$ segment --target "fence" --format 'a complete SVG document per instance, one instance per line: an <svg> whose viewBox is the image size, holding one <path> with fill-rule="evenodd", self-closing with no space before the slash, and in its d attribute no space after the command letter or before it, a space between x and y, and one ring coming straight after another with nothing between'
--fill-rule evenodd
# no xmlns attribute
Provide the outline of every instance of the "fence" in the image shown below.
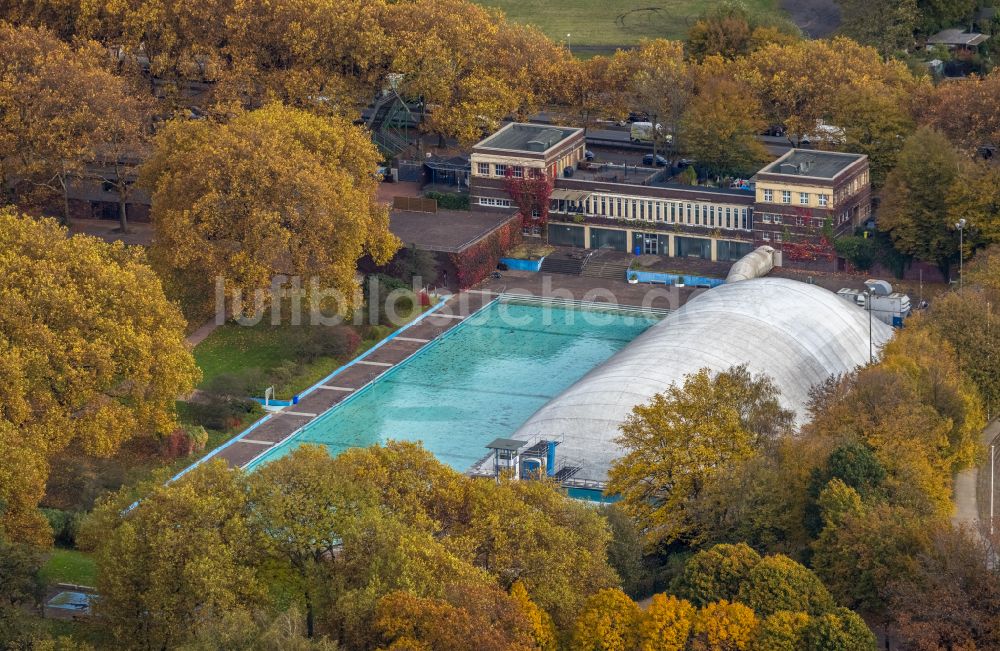
<svg viewBox="0 0 1000 651"><path fill-rule="evenodd" d="M438 206L436 200L423 197L415 197L395 196L393 199L393 210L409 211L414 212L436 213Z"/></svg>

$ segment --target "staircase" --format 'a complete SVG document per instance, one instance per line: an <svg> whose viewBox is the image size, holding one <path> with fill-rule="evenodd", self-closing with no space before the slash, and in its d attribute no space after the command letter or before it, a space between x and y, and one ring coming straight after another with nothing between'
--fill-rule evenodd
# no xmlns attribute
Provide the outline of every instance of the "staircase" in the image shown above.
<svg viewBox="0 0 1000 651"><path fill-rule="evenodd" d="M600 258L595 258L590 261L582 271L582 275L586 277L590 277L622 281L626 280L629 263L627 260L603 260Z"/></svg>
<svg viewBox="0 0 1000 651"><path fill-rule="evenodd" d="M579 276L585 267L586 259L575 259L562 256L550 255L543 260L539 271L542 273L554 273Z"/></svg>

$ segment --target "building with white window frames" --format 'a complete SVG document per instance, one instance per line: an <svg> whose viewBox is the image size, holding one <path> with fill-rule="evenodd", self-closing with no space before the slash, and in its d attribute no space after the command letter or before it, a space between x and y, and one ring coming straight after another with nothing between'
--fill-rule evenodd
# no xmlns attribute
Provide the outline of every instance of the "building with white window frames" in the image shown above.
<svg viewBox="0 0 1000 651"><path fill-rule="evenodd" d="M695 257L716 261L737 260L761 243L778 244L820 239L828 224L836 234L848 232L870 215L870 193L867 156L808 150L792 150L754 175L755 186L749 189L690 186L666 182L666 170L629 165L597 164L586 161L583 130L513 122L474 146L472 153L471 203L481 210L514 210L505 188L508 168L516 179L543 172L554 179L547 236L551 244L593 249L602 248L675 257Z"/></svg>

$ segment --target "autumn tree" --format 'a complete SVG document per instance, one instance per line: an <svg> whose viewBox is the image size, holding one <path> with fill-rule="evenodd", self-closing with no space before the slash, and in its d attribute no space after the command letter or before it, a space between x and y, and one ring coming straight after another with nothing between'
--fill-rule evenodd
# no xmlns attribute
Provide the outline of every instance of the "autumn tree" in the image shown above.
<svg viewBox="0 0 1000 651"><path fill-rule="evenodd" d="M682 43L676 41L656 39L642 41L639 47L619 57L628 77L629 108L646 111L654 123L661 124L663 128L653 133L654 154L657 147L669 143L671 152L680 151L685 146L682 140L685 134L681 127L682 120L692 100L695 80L691 68L685 59Z"/></svg>
<svg viewBox="0 0 1000 651"><path fill-rule="evenodd" d="M959 84L943 83L934 87L919 113L921 123L945 134L951 142L970 154L976 153L981 146L1000 143L1000 111L997 106L1000 95L1000 70L995 70L985 76L970 75Z"/></svg>
<svg viewBox="0 0 1000 651"><path fill-rule="evenodd" d="M636 407L622 426L618 442L627 452L612 465L608 490L622 495L622 508L639 522L650 548L697 536L687 509L705 487L727 472L732 464L756 455L763 446L774 440L789 428L792 414L780 406L777 389L769 378L751 375L744 365L716 373L704 369L686 377L681 385L675 385L653 397L650 403Z"/></svg>
<svg viewBox="0 0 1000 651"><path fill-rule="evenodd" d="M534 28L507 23L499 13L462 0L414 0L389 5L383 24L389 40L385 50L391 61L389 70L402 76L400 91L405 97L421 97L429 109L423 117L422 128L443 138L453 138L466 145L476 142L485 133L495 131L502 119L509 115L527 115L539 109L541 103L555 94L550 84L558 80L557 68L568 55Z"/></svg>
<svg viewBox="0 0 1000 651"><path fill-rule="evenodd" d="M388 261L400 244L389 231L387 209L376 201L375 167L380 157L365 132L342 118L323 118L275 104L256 111L236 114L228 123L172 121L157 135L155 152L142 169L140 181L152 191L152 216L156 233L150 255L171 289L181 294L187 289L206 300L215 277L225 278L227 298L267 288L276 274L299 275L318 281L323 288L339 291L340 310L357 308L357 259L368 253L380 265ZM250 313L254 308L244 300L243 311Z"/></svg>
<svg viewBox="0 0 1000 651"><path fill-rule="evenodd" d="M547 612L540 608L533 602L528 594L527 590L521 582L517 582L511 587L510 596L516 607L520 609L528 619L529 627L529 634L535 645L541 651L555 651L558 646L557 632L551 617Z"/></svg>
<svg viewBox="0 0 1000 651"><path fill-rule="evenodd" d="M481 649L485 651L500 651L542 649L536 643L529 618L516 601L495 586L465 585L451 585L446 588L444 598L422 598L406 592L395 592L383 597L379 604L376 623L388 650L421 649L433 649L437 651L462 651L466 649Z"/></svg>
<svg viewBox="0 0 1000 651"><path fill-rule="evenodd" d="M888 588L894 623L894 630L903 644L920 649L945 648L991 648L1000 644L1000 583L997 572L988 559L991 552L972 532L949 528L941 528L933 533L930 546L915 557L913 573L891 579Z"/></svg>
<svg viewBox="0 0 1000 651"><path fill-rule="evenodd" d="M200 621L242 610L250 612L265 602L265 588L254 566L260 561L249 520L251 505L244 475L231 472L221 461L201 465L171 485L150 483L142 500L135 504L134 495L125 490L104 501L95 511L83 534L85 545L96 549L98 565L98 587L101 597L95 605L97 617L120 649L171 649L190 639Z"/></svg>
<svg viewBox="0 0 1000 651"><path fill-rule="evenodd" d="M691 56L698 60L712 56L719 55L729 59L744 55L769 42L793 42L800 37L798 29L788 21L772 20L766 21L750 12L742 3L727 1L714 6L701 15L688 31L687 46Z"/></svg>
<svg viewBox="0 0 1000 651"><path fill-rule="evenodd" d="M746 544L717 544L708 549L699 551L688 559L672 588L675 593L700 607L716 601L733 601L750 572L761 560L760 555Z"/></svg>
<svg viewBox="0 0 1000 651"><path fill-rule="evenodd" d="M558 78L554 91L555 113L560 119L588 130L595 120L603 118L624 118L629 110L629 85L632 79L631 66L633 55L629 52L619 50L611 57L598 55L588 59L569 58L556 72Z"/></svg>
<svg viewBox="0 0 1000 651"><path fill-rule="evenodd" d="M960 173L950 189L948 197L948 221L953 224L962 219L966 219L966 232L960 245L965 244L962 253L966 260L980 247L1000 242L1000 166L984 162L968 162L960 167Z"/></svg>
<svg viewBox="0 0 1000 651"><path fill-rule="evenodd" d="M598 592L588 599L583 610L573 626L571 648L583 651L627 651L635 647L638 635L638 625L641 620L642 614L638 606L626 595L618 589L606 589Z"/></svg>
<svg viewBox="0 0 1000 651"><path fill-rule="evenodd" d="M69 191L73 183L89 174L87 164L96 160L106 146L126 145L124 136L140 126L135 108L139 103L123 79L112 74L105 68L106 55L96 42L82 42L73 48L47 30L0 24L0 187L4 189L14 184L20 200L45 202L58 197L63 222L67 224L70 217Z"/></svg>
<svg viewBox="0 0 1000 651"><path fill-rule="evenodd" d="M713 174L722 175L748 175L755 171L768 156L757 136L768 126L760 117L762 110L760 105L744 84L730 78L711 75L699 85L693 98L684 113L680 126L686 151Z"/></svg>
<svg viewBox="0 0 1000 651"><path fill-rule="evenodd" d="M746 651L750 649L757 632L759 623L753 611L743 604L721 601L708 604L697 612L692 629L692 639L690 647L693 651Z"/></svg>
<svg viewBox="0 0 1000 651"><path fill-rule="evenodd" d="M874 48L862 46L849 39L839 37L831 40L808 40L787 44L768 44L734 61L730 67L734 74L748 83L761 102L764 116L769 125L782 125L791 143L797 147L803 136L813 134L819 122L828 121L839 128L857 128L859 143L866 132L877 134L887 129L883 125L837 123L838 115L846 112L848 105L840 99L843 95L873 97L880 93L887 98L878 101L879 106L888 106L890 97L896 104L892 112L881 116L877 113L867 113L864 117L869 120L886 119L892 124L904 119L900 116L907 112L917 82L903 63L893 60L886 61Z"/></svg>
<svg viewBox="0 0 1000 651"><path fill-rule="evenodd" d="M683 651L686 647L696 612L695 607L685 600L663 594L655 594L640 619L638 651Z"/></svg>
<svg viewBox="0 0 1000 651"><path fill-rule="evenodd" d="M71 237L51 219L36 220L0 210L0 248L5 252L0 267L0 368L8 383L0 416L0 444L6 452L0 460L0 501L5 505L0 520L13 540L47 542L50 528L35 507L44 494L50 459L72 443L88 454L110 456L126 441L140 435L165 435L176 427L175 401L192 390L200 375L184 343L184 321L176 307L166 299L158 279L139 250L85 236Z"/></svg>
<svg viewBox="0 0 1000 651"><path fill-rule="evenodd" d="M908 139L899 154L897 165L888 176L879 213L879 228L889 233L896 248L901 252L934 264L947 276L953 263L957 258L959 238L949 217L948 204L949 193L959 174L959 158L953 147L941 133L922 127Z"/></svg>

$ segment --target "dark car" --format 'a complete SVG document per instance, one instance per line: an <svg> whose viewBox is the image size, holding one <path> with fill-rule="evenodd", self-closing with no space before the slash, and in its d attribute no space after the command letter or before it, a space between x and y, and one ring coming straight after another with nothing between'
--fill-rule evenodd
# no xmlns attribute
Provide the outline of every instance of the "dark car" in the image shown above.
<svg viewBox="0 0 1000 651"><path fill-rule="evenodd" d="M591 161L595 159L595 155L593 152L589 150L585 150L584 156L587 161Z"/></svg>
<svg viewBox="0 0 1000 651"><path fill-rule="evenodd" d="M643 156L643 165L655 165L659 167L663 167L668 165L668 161L663 157L659 155L647 154Z"/></svg>

